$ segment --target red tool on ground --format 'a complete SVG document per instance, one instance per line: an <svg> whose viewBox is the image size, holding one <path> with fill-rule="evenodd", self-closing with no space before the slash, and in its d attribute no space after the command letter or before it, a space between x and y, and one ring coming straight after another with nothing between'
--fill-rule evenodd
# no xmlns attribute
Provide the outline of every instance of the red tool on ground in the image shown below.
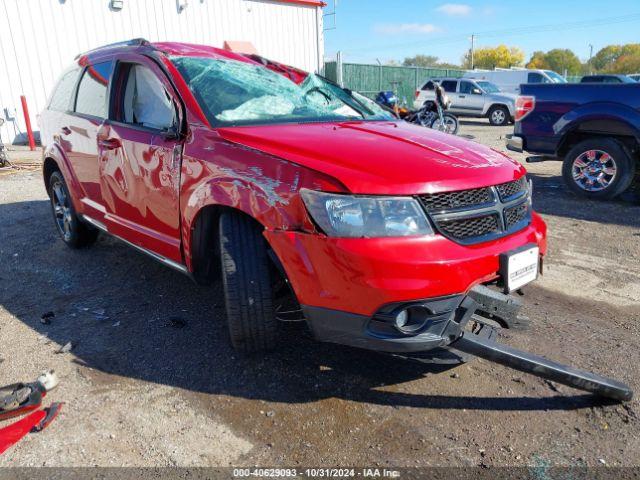
<svg viewBox="0 0 640 480"><path fill-rule="evenodd" d="M17 383L0 388L0 420L4 420L31 412L28 416L12 424L0 429L0 454L16 443L30 432L40 432L49 425L59 413L62 403L53 403L49 408L39 409L47 392L57 386L58 380L54 372L50 371L42 374L35 382L27 383Z"/></svg>
<svg viewBox="0 0 640 480"><path fill-rule="evenodd" d="M50 424L57 416L63 403L53 403L50 407L36 411L16 422L4 428L0 429L0 454L1 454L20 440L29 433L33 433L40 432Z"/></svg>

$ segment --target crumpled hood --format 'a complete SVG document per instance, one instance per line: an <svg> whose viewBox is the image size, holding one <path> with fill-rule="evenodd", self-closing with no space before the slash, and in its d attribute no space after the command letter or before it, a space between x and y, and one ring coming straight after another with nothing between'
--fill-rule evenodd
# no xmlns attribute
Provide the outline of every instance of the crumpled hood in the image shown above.
<svg viewBox="0 0 640 480"><path fill-rule="evenodd" d="M219 128L218 133L225 139L294 162L332 176L354 193L365 194L412 194L459 190L493 185L510 181L518 178L525 173L524 167L503 154L475 142L404 122L355 122L293 124Z"/></svg>

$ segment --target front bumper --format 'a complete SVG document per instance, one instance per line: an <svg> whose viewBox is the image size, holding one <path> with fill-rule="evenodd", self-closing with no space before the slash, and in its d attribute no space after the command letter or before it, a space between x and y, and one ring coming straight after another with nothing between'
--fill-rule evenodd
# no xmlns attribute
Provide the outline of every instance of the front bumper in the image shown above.
<svg viewBox="0 0 640 480"><path fill-rule="evenodd" d="M515 136L511 134L508 134L505 141L507 149L515 152L522 153L524 150L524 145L522 137Z"/></svg>
<svg viewBox="0 0 640 480"><path fill-rule="evenodd" d="M491 282L499 278L500 254L531 243L539 246L542 256L546 251L546 226L539 216L533 212L531 224L522 230L501 238L473 245L460 245L440 235L406 238L333 238L320 235L295 231L265 231L265 236L279 259L285 271L300 304L317 308L347 312L370 317L384 305L415 300L465 295L475 285Z"/></svg>
<svg viewBox="0 0 640 480"><path fill-rule="evenodd" d="M308 324L316 339L320 341L334 343L383 352L402 354L420 353L446 346L460 336L460 332L479 305L469 297L459 295L448 297L388 305L372 316L361 315L348 312L305 306L303 310ZM403 334L394 328L391 319L394 313L410 306L419 306L429 310L431 314L429 319L421 330L414 334Z"/></svg>

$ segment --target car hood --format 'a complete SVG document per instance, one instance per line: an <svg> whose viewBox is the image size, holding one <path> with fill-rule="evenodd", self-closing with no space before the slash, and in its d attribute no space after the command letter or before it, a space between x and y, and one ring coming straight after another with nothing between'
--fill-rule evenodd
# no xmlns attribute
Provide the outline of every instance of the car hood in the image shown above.
<svg viewBox="0 0 640 480"><path fill-rule="evenodd" d="M514 94L506 92L502 92L498 93L494 93L490 95L493 101L501 101L510 103L515 104L515 103L517 96L518 95Z"/></svg>
<svg viewBox="0 0 640 480"><path fill-rule="evenodd" d="M302 165L332 176L352 192L362 194L415 194L457 190L481 187L507 182L518 178L525 173L524 167L503 154L475 142L404 122L360 122L289 124L220 128L218 132L225 140L246 146Z"/></svg>

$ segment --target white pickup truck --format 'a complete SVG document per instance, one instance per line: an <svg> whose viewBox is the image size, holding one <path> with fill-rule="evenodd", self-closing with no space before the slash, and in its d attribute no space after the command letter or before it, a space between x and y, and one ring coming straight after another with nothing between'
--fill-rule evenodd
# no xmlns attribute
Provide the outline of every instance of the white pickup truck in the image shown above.
<svg viewBox="0 0 640 480"><path fill-rule="evenodd" d="M421 89L416 91L416 95L413 108L420 108L426 101L435 99L434 82L438 82L444 89L450 98L451 102L450 112L459 116L476 117L487 117L492 125L503 126L512 121L515 114L515 100L517 96L513 94L502 92L491 82L481 80L450 78L432 78L425 82Z"/></svg>

